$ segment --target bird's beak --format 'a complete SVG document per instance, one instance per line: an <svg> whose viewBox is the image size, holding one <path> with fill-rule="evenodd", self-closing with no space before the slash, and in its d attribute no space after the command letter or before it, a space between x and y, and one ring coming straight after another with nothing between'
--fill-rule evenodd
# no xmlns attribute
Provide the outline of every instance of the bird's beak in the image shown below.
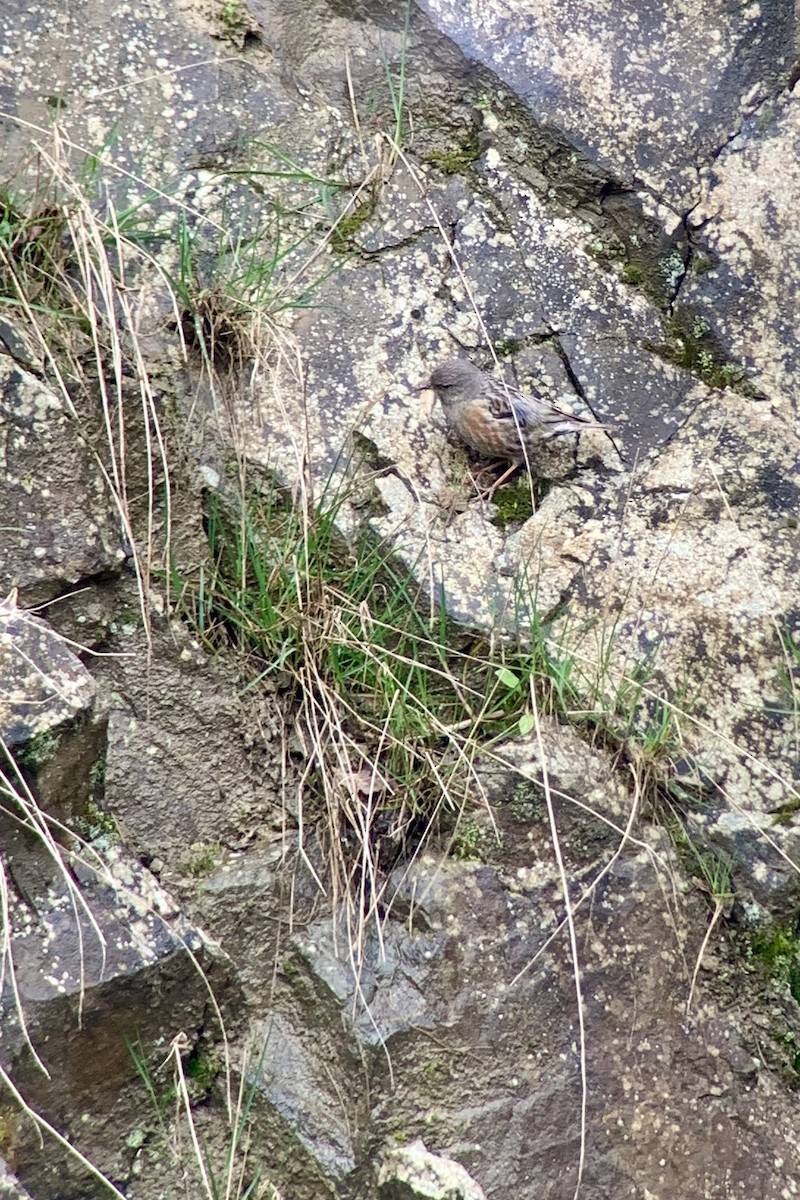
<svg viewBox="0 0 800 1200"><path fill-rule="evenodd" d="M417 392L421 392L432 389L432 384L431 380L428 380L420 385L419 385L412 389Z"/></svg>

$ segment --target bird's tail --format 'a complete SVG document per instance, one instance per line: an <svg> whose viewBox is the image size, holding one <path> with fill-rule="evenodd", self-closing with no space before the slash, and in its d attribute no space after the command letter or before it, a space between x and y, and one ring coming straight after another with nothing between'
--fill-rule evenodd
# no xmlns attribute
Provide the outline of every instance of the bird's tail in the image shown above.
<svg viewBox="0 0 800 1200"><path fill-rule="evenodd" d="M550 438L565 434L573 434L595 430L609 432L614 426L598 422L591 418L554 411L546 415L541 424L546 429L545 438Z"/></svg>

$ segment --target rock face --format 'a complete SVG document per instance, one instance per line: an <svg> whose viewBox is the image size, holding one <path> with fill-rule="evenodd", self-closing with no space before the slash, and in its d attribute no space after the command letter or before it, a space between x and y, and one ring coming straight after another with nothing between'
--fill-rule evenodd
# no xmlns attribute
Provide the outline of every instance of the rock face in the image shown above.
<svg viewBox="0 0 800 1200"><path fill-rule="evenodd" d="M2 683L0 718L5 745L11 747L29 742L34 738L46 738L49 732L70 721L90 708L96 692L96 685L91 675L61 637L44 621L18 606L16 588L0 605L0 676Z"/></svg>
<svg viewBox="0 0 800 1200"><path fill-rule="evenodd" d="M793 809L800 782L790 648L796 641L798 558L795 496L799 495L800 439L768 405L727 393L709 394L668 447L641 472L601 533L595 529L586 563L573 582L578 603L563 623L565 645L569 645L569 626L580 622L592 629L581 647L591 661L605 663L611 677L597 686L615 689L637 677L644 687L637 720L652 739L661 721L680 780L702 800L693 816L736 865L737 887L767 910L790 919L798 906L798 831L794 824L778 825L775 817ZM543 558L531 530L529 544L535 571Z"/></svg>
<svg viewBox="0 0 800 1200"><path fill-rule="evenodd" d="M597 0L571 0L567 3L529 0L521 4L458 4L442 0L424 0L422 6L432 19L470 55L492 68L530 107L536 117L562 128L576 144L596 156L612 176L629 186L640 186L681 214L697 201L698 169L712 160L748 117L785 87L793 65L796 15L792 4L781 0L742 6L723 0L705 0L701 4L637 3L616 9Z"/></svg>
<svg viewBox="0 0 800 1200"><path fill-rule="evenodd" d="M198 455L204 487L227 489L235 449L238 479L266 470L293 494L334 495L343 540L365 528L413 571L453 618L495 639L543 636L550 664L570 678L569 712L479 753L465 811L479 826L480 859L429 853L394 867L380 924L363 927L326 878L324 850L300 824L297 796L316 770L314 756L292 736L290 688L215 659L167 614L157 571L148 579L151 626L143 633L116 510L85 436L21 317L0 319L4 509L0 545L4 744L2 843L4 950L0 1063L24 1098L134 1200L209 1188L226 1195L229 1168L297 1200L383 1200L414 1195L560 1200L580 1196L783 1197L797 1192L800 860L797 733L800 612L797 332L792 316L800 259L791 5L534 5L530 11L401 4L152 3L144 14L110 0L58 14L6 3L0 43L21 48L5 66L4 158L21 162L21 193L36 191L25 153L31 128L59 114L62 150L119 137L90 200L106 219L92 253L102 256L110 196L133 244L146 247L136 272L108 257L124 324L177 416L169 577L206 561L198 484L184 460ZM418 388L436 363L457 354L613 424L612 434L544 448L522 511L477 496L480 464L447 438L441 411ZM44 1157L14 1094L0 1100L0 1153L34 1200L101 1196L104 1186L51 1141ZM188 1132L163 1067L171 1045L193 1083L188 1106L208 1156L181 1156ZM197 334L212 328L226 364L214 373L197 352ZM44 619L28 607L83 588ZM241 336L253 304L260 313L259 339ZM81 658L80 642L119 657ZM124 361L135 391L142 360ZM173 303L151 254L177 287Z"/></svg>
<svg viewBox="0 0 800 1200"><path fill-rule="evenodd" d="M151 1071L159 1092L165 1085L151 1047L162 1045L162 1061L173 1039L204 1026L207 993L199 962L213 971L213 953L146 871L118 851L65 853L58 845L26 835L4 815L2 832L5 866L11 881L7 919L13 934L7 953L8 970L3 998L0 1064L33 1110L111 1178L121 1179L130 1174L136 1155L129 1140L141 1109L142 1082L136 1060ZM23 1112L5 1108L3 1152L36 1200L68 1195L99 1194L103 1185L72 1157L41 1149L40 1131Z"/></svg>
<svg viewBox="0 0 800 1200"><path fill-rule="evenodd" d="M798 435L797 376L800 363L797 327L791 315L796 292L800 245L794 214L800 191L797 151L800 144L800 125L796 87L745 121L739 133L726 145L712 166L702 173L700 199L689 220L708 247L715 265L714 270L690 278L681 298L701 312L734 361L749 369L758 387L776 408L776 423Z"/></svg>
<svg viewBox="0 0 800 1200"><path fill-rule="evenodd" d="M458 1200L485 1200L485 1193L468 1175L460 1165L445 1157L434 1155L427 1151L420 1138L406 1148L397 1148L387 1153L382 1161L378 1179L379 1193L383 1200L412 1200L416 1197L438 1200L454 1197Z"/></svg>
<svg viewBox="0 0 800 1200"><path fill-rule="evenodd" d="M445 1145L489 1195L571 1196L577 1179L580 1139L580 1069L574 983L565 944L557 942L536 958L562 913L549 856L539 859L533 851L511 887L488 868L448 871L429 863L438 875L419 911L420 938L444 937L427 970L414 970L417 992L427 998L416 1025L426 1035L397 1037L388 1042L395 1074L403 1078L414 1062L427 1081L428 1111L411 1116L412 1094L381 1092L374 1115L424 1134L428 1144ZM587 1195L616 1194L633 1186L676 1197L685 1187L699 1195L722 1196L726 1185L717 1160L702 1143L714 1132L723 1141L728 1178L776 1197L792 1177L790 1140L793 1121L789 1099L774 1125L768 1119L751 1137L743 1132L754 1114L753 1094L758 1079L757 1060L747 1051L748 1032L731 1013L722 1019L701 1002L689 1027L685 1023L685 1005L696 945L685 942L682 911L666 907L659 874L669 860L645 850L614 865L578 921L581 945L594 947L582 959L582 988L585 1007L588 1101L587 1152L584 1183ZM388 986L402 991L401 966ZM425 869L412 881L424 896ZM778 1159L786 1163L786 1172L774 1170Z"/></svg>
<svg viewBox="0 0 800 1200"><path fill-rule="evenodd" d="M5 1200L31 1200L30 1193L23 1189L4 1163L0 1162L0 1195Z"/></svg>
<svg viewBox="0 0 800 1200"><path fill-rule="evenodd" d="M118 567L126 555L120 539L120 523L99 471L98 462L81 437L76 421L70 416L66 402L34 375L20 367L8 354L0 353L0 468L4 482L4 519L0 537L0 590L5 594L13 587L20 588L27 603L35 604L52 597L56 587Z"/></svg>

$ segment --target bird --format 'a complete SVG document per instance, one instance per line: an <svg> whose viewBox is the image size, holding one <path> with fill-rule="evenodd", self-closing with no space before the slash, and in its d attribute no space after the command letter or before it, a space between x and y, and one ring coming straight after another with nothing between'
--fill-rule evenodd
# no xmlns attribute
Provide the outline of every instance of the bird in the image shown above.
<svg viewBox="0 0 800 1200"><path fill-rule="evenodd" d="M466 359L450 359L434 368L429 379L419 390L432 389L442 405L447 424L467 446L485 456L505 458L512 464L492 486L488 498L525 463L529 465L530 456L539 444L559 435L611 428L592 419L565 412L546 399L525 394L505 382L498 382Z"/></svg>

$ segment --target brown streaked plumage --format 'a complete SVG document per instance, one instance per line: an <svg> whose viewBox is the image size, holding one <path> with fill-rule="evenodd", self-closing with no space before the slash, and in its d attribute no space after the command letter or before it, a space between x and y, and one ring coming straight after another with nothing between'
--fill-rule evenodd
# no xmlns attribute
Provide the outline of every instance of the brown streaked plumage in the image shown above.
<svg viewBox="0 0 800 1200"><path fill-rule="evenodd" d="M605 430L609 427L592 419L565 412L547 400L540 397L526 395L510 385L498 382L466 360L452 359L436 367L425 387L432 388L442 405L447 423L466 445L483 455L508 459L513 466L493 485L492 492L513 473L521 463L529 459L538 444L562 434L583 432L590 429Z"/></svg>

